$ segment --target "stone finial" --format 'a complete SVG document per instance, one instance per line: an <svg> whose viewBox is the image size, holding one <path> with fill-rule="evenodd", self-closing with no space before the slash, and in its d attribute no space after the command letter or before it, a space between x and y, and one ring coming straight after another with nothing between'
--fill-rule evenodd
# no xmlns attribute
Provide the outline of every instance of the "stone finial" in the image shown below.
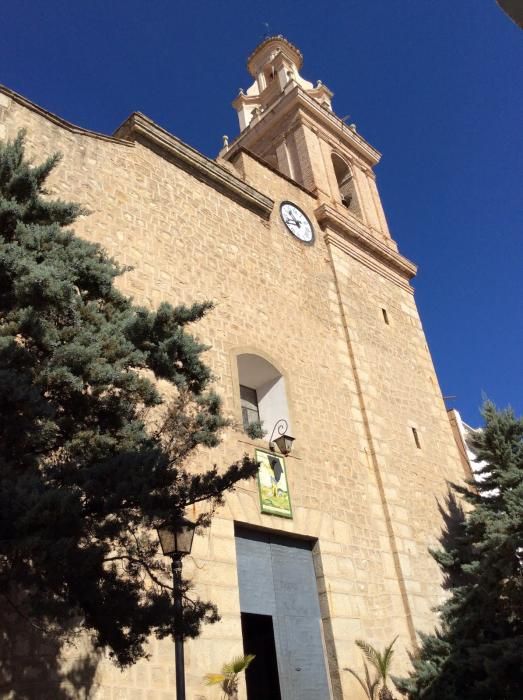
<svg viewBox="0 0 523 700"><path fill-rule="evenodd" d="M227 135L223 135L222 137L223 143L223 148L228 149L229 145L229 138Z"/></svg>

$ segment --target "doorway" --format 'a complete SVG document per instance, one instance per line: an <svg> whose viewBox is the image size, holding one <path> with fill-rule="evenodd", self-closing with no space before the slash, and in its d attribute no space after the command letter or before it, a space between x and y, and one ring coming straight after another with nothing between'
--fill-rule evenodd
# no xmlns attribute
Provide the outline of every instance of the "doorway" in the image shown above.
<svg viewBox="0 0 523 700"><path fill-rule="evenodd" d="M246 671L246 683L248 700L281 700L280 687L277 664L273 620L271 615L265 615L249 613L241 613L241 620L244 650L244 654L252 654L256 657Z"/></svg>
<svg viewBox="0 0 523 700"><path fill-rule="evenodd" d="M236 526L235 531L240 603L245 652L257 654L254 648L260 649L258 658L251 665L253 676L260 656L267 656L268 671L262 671L279 690L275 694L259 691L252 679L252 686L247 678L248 700L330 700L331 696L327 672L317 585L312 556L313 541L285 536L269 531L262 531ZM258 666L261 675L264 661Z"/></svg>

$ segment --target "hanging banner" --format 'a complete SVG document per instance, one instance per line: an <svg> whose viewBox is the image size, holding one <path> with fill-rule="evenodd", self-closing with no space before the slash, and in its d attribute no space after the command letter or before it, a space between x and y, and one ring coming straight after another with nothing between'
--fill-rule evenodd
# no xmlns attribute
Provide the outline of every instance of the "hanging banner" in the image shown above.
<svg viewBox="0 0 523 700"><path fill-rule="evenodd" d="M261 512L288 518L292 518L292 511L287 479L285 461L282 456L256 449L255 458L259 465L258 478Z"/></svg>

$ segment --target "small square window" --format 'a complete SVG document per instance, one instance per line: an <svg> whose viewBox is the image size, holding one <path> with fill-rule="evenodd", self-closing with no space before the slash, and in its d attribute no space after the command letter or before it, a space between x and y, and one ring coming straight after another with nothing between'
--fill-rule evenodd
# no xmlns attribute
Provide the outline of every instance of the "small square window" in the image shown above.
<svg viewBox="0 0 523 700"><path fill-rule="evenodd" d="M240 384L240 401L242 412L243 427L245 429L252 424L260 421L257 393L255 389L250 388Z"/></svg>

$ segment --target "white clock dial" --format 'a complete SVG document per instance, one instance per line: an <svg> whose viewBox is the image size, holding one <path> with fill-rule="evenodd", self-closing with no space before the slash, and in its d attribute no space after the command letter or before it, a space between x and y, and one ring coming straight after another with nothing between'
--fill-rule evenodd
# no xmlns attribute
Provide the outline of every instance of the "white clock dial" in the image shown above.
<svg viewBox="0 0 523 700"><path fill-rule="evenodd" d="M307 216L295 205L290 202L283 202L280 207L280 213L283 222L289 231L296 237L303 242L308 244L312 244L314 240L314 233L313 228Z"/></svg>

